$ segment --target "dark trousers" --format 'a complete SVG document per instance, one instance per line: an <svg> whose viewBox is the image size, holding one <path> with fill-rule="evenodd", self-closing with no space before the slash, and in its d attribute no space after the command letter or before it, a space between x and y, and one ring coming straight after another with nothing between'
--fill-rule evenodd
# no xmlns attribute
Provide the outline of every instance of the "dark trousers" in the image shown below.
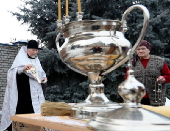
<svg viewBox="0 0 170 131"><path fill-rule="evenodd" d="M8 131L12 131L12 123L6 130Z"/></svg>

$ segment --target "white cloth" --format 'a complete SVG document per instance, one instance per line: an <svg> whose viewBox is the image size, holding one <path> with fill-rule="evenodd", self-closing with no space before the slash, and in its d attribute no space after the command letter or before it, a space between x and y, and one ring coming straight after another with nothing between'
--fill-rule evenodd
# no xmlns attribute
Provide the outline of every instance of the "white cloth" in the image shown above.
<svg viewBox="0 0 170 131"><path fill-rule="evenodd" d="M170 106L170 101L166 96L166 99L165 106Z"/></svg>
<svg viewBox="0 0 170 131"><path fill-rule="evenodd" d="M18 53L11 67L8 71L7 78L7 85L5 94L4 99L2 110L2 114L0 127L0 131L4 131L12 122L10 119L11 116L15 115L16 111L17 104L18 98L18 93L16 79L16 73L27 64L32 64L38 68L36 71L37 72L40 79L41 80L42 78L46 78L46 75L44 71L41 66L40 62L38 58L32 59L28 58L27 53L27 47L25 46L23 46ZM26 73L24 70L23 74L24 73L29 76L30 88L32 102L33 108L35 113L40 113L40 109L41 103L43 103L45 99L44 98L43 92L42 89L41 84L37 82L37 81L31 73Z"/></svg>

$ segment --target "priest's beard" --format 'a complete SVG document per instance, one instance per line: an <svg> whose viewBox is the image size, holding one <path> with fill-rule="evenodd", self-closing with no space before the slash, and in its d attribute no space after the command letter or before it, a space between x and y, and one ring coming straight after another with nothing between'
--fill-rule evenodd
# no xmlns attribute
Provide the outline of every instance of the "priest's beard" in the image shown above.
<svg viewBox="0 0 170 131"><path fill-rule="evenodd" d="M29 56L27 53L28 58L34 59L38 56L37 55Z"/></svg>
<svg viewBox="0 0 170 131"><path fill-rule="evenodd" d="M31 58L36 58L38 56L34 55L36 56L31 56Z"/></svg>

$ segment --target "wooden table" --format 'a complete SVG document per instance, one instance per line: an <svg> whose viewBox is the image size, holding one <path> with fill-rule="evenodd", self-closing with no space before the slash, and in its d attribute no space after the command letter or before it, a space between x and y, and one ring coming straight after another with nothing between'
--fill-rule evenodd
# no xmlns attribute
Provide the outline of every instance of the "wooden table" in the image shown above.
<svg viewBox="0 0 170 131"><path fill-rule="evenodd" d="M12 122L13 120L12 126L13 124L13 131L91 131L93 130L86 126L86 121L84 120L80 120L72 119L67 116L42 116L39 114L23 114L19 115L16 115L11 117Z"/></svg>
<svg viewBox="0 0 170 131"><path fill-rule="evenodd" d="M13 122L13 131L92 131L92 129L86 126L86 122L88 121L82 120L78 120L69 118L69 116L42 116L39 114L22 114L20 115L16 115L11 117L11 119ZM165 116L170 117L170 106L153 107L151 106L142 105L143 108L159 113Z"/></svg>

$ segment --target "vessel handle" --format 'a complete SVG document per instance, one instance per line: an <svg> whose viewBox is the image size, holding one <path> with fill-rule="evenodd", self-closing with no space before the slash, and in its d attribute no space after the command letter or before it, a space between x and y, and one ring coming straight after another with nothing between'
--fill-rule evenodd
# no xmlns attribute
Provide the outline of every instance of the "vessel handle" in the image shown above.
<svg viewBox="0 0 170 131"><path fill-rule="evenodd" d="M143 27L139 36L139 37L134 45L132 49L132 53L136 53L135 52L139 44L143 39L146 33L147 28L149 24L149 17L150 17L148 9L144 6L142 5L137 4L135 5L134 5L128 8L124 13L122 17L122 21L120 22L122 22L122 26L125 27L126 25L126 18L127 16L132 10L137 8L142 10L143 12L144 19L143 23Z"/></svg>
<svg viewBox="0 0 170 131"><path fill-rule="evenodd" d="M127 16L132 10L138 8L136 9L141 9L143 11L144 19L143 23L143 27L139 36L139 37L136 42L131 51L132 54L135 53L136 50L139 45L139 44L143 39L146 33L147 28L149 24L149 19L150 17L148 9L144 6L139 4L135 4L137 5L134 5L128 8L124 13L122 17L122 20L121 21L123 29L126 29L126 18ZM105 75L109 73L123 64L127 61L128 61L129 57L128 54L123 60L111 68L101 74L101 75Z"/></svg>

